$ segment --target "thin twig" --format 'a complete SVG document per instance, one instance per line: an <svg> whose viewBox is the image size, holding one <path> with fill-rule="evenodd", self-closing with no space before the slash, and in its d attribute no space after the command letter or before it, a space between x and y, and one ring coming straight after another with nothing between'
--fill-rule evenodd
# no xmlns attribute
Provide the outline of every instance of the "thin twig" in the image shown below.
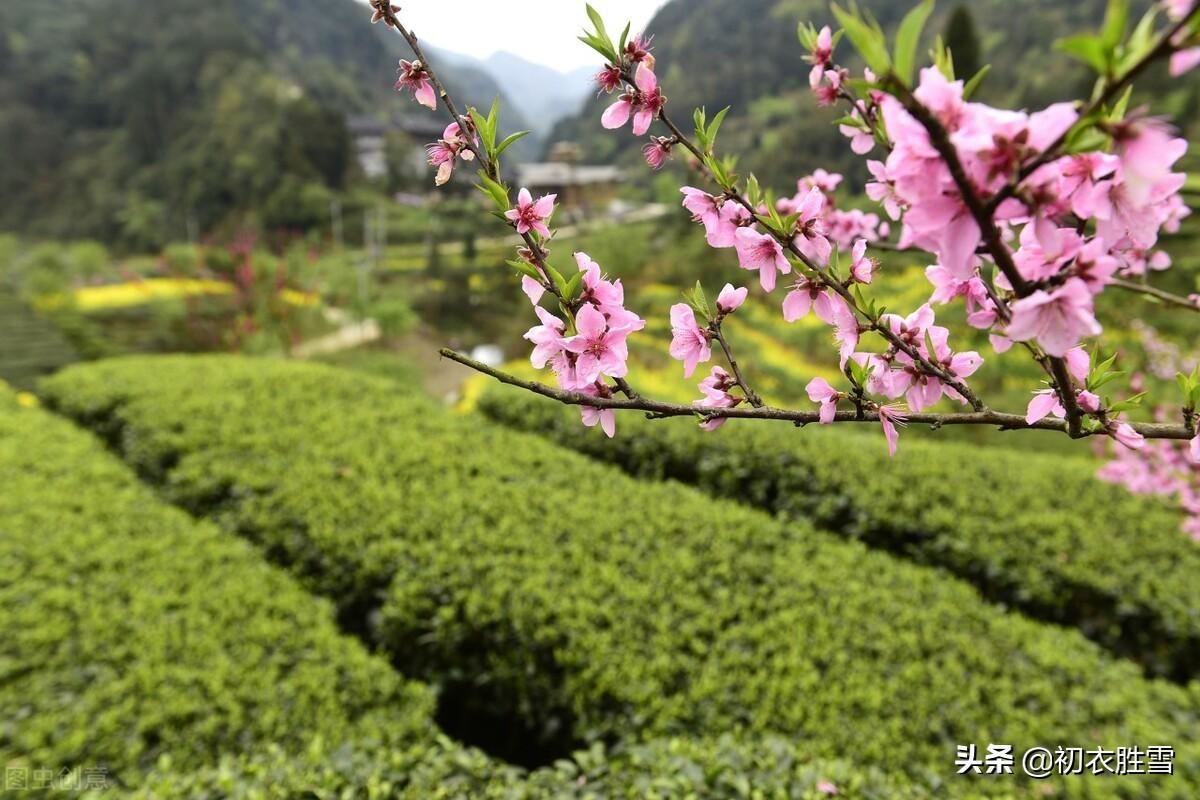
<svg viewBox="0 0 1200 800"><path fill-rule="evenodd" d="M450 349L441 349L442 356L495 379L502 383L529 391L567 405L587 406L600 409L625 410L644 412L653 418L681 417L751 419L784 421L802 425L821 422L819 412L791 410L767 406L723 408L699 407L641 398L635 399L589 395L555 388L539 382L526 380L497 369ZM905 422L936 427L952 425L978 425L995 426L1003 430L1045 430L1067 433L1066 423L1048 418L1029 423L1022 415L988 411L945 414L925 413L908 413L904 415ZM1186 426L1157 423L1131 423L1133 428L1147 438L1186 440L1194 435ZM848 410L836 412L835 422L879 422L879 414L875 411ZM1085 436L1106 434L1104 430L1084 431Z"/></svg>
<svg viewBox="0 0 1200 800"><path fill-rule="evenodd" d="M452 120L462 126L472 122L462 115L426 56L415 34L401 23L387 1L376 7L383 13L386 23L404 38L414 56L422 65L438 95L443 101ZM563 296L554 281L550 280L546 251L532 234L526 232L519 234L524 241L542 275L548 276L542 285L555 296L565 313L572 314L575 309L571 301ZM466 136L467 146L474 155L489 178L499 182L499 172L496 164L489 160L486 151L475 143L473 137ZM633 399L638 395L624 379L618 379L616 383L618 390Z"/></svg>
<svg viewBox="0 0 1200 800"><path fill-rule="evenodd" d="M763 407L764 403L759 396L750 386L744 377L730 346L722 330L721 321L715 321L709 326L709 330L721 346L733 373L735 381L742 390L751 406L757 408Z"/></svg>
<svg viewBox="0 0 1200 800"><path fill-rule="evenodd" d="M1166 303L1200 312L1200 301L1196 301L1155 288L1146 284L1119 279L1110 280L1110 285L1120 289L1153 297Z"/></svg>

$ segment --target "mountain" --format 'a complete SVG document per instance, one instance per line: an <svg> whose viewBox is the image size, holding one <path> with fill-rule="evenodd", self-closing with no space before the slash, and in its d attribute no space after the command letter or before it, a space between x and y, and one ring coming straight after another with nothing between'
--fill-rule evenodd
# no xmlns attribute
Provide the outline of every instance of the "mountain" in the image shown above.
<svg viewBox="0 0 1200 800"><path fill-rule="evenodd" d="M705 105L711 113L727 105L733 106L722 130L721 150L743 154L740 166L782 190L794 187L794 178L822 165L860 179L866 173L861 159L854 156L832 123L845 109L818 109L807 87L808 66L796 34L797 21L836 25L826 0L673 0L660 10L646 29L654 38L658 75L668 101L667 110L678 123L689 126L692 108ZM964 52L962 61L976 60L993 65L975 98L1006 107L1041 107L1054 101L1086 95L1090 88L1090 71L1053 49L1055 39L1099 27L1107 0L1077 0L1049 3L1038 0L972 0L968 3L940 2L928 23L920 53L926 53L936 34L943 33ZM559 122L548 139L580 142L588 161L636 163L641 143L627 131L604 131L598 123L604 108L613 98L605 96L588 101L579 114ZM1200 116L1200 79L1170 80L1161 66L1140 79L1137 97L1154 99L1154 108L1191 124ZM858 6L872 11L886 30L893 31L915 0L859 0ZM838 56L854 67L851 44L846 40L839 46ZM1150 4L1149 0L1133 0L1131 17L1134 21ZM609 19L607 28L620 30L624 20Z"/></svg>
<svg viewBox="0 0 1200 800"><path fill-rule="evenodd" d="M530 138L542 145L559 120L576 115L593 90L592 79L596 69L584 68L564 73L544 65L534 63L510 52L499 51L482 60L466 54L433 48L429 55L440 64L447 64L459 72L472 71L485 73L493 81L505 87L507 95L519 104L515 107L505 106L506 115L516 110L524 118L533 134Z"/></svg>
<svg viewBox="0 0 1200 800"><path fill-rule="evenodd" d="M576 114L593 91L592 78L596 70L588 68L565 73L534 63L508 52L496 52L481 63L493 78L507 88L513 97L524 103L522 110L537 134L544 139L559 119Z"/></svg>
<svg viewBox="0 0 1200 800"><path fill-rule="evenodd" d="M95 238L133 248L157 246L188 233L251 227L306 230L325 220L332 195L347 188L356 167L343 119L349 114L427 113L392 89L397 59L405 53L403 40L383 26L370 26L368 9L352 0L77 0L68 8L37 0L5 0L0 5L0 211L0 229L36 237ZM443 72L447 85L467 103L486 107L502 90L485 71L450 67ZM505 99L507 131L527 126L516 105Z"/></svg>

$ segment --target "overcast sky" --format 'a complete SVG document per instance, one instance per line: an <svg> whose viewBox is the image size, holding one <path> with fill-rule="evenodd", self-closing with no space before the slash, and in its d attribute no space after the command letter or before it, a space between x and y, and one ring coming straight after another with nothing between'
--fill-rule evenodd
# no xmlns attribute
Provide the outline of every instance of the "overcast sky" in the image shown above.
<svg viewBox="0 0 1200 800"><path fill-rule="evenodd" d="M577 39L587 22L584 0L454 0L393 0L394 4L401 6L400 19L421 39L441 48L485 59L498 49L513 52L529 61L544 64L566 72L582 66L598 65L599 56ZM616 39L627 22L632 22L634 32L640 32L666 0L591 0L591 4L601 13L612 36Z"/></svg>

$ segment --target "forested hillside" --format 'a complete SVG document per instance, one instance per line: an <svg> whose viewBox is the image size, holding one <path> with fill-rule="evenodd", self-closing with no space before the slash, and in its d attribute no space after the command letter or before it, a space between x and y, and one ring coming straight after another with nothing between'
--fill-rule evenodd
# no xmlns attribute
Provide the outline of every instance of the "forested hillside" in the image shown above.
<svg viewBox="0 0 1200 800"><path fill-rule="evenodd" d="M649 24L660 81L669 100L667 111L678 121L689 122L692 108L703 105L712 110L733 106L723 131L725 149L743 154L743 165L785 188L797 177L819 166L858 175L866 172L831 122L845 110L818 108L807 88L808 67L795 30L800 20L837 27L827 0L745 0L736 4L714 0L672 0ZM1036 107L1085 94L1091 89L1088 69L1054 49L1055 39L1099 26L1107 0L1044 3L1033 0L941 0L927 26L921 52L925 53L941 33L955 52L960 74L975 64L990 64L992 68L976 97L991 104L1012 107ZM598 122L609 97L603 96L588 103L583 112L560 123L549 141L568 139L581 142L591 160L618 158L630 163L638 160L640 147L629 133L604 131ZM1190 122L1200 117L1200 80L1170 80L1162 67L1143 78L1140 97L1156 97L1156 109ZM860 0L859 6L870 9L890 32L916 0ZM1130 25L1152 4L1146 0L1133 0ZM847 63L855 64L848 41L838 52ZM619 30L623 20L612 19L608 26Z"/></svg>
<svg viewBox="0 0 1200 800"><path fill-rule="evenodd" d="M248 224L300 229L328 213L329 198L353 177L353 159L343 119L346 113L391 113L409 108L390 88L402 43L377 26L366 25L364 7L351 0L82 0L64 7L35 0L5 0L0 13L0 229L44 237L96 238L133 247L152 247L187 235ZM487 104L500 90L485 73L469 69L447 70L449 86L475 104ZM521 122L513 104L507 103L510 128Z"/></svg>

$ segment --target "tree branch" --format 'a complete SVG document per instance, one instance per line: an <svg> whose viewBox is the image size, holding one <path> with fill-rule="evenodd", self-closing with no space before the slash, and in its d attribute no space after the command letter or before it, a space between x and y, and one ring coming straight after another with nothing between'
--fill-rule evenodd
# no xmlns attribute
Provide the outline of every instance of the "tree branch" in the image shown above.
<svg viewBox="0 0 1200 800"><path fill-rule="evenodd" d="M1112 100L1154 62L1170 54L1176 49L1173 39L1187 27L1200 11L1199 2L1180 20L1167 30L1150 50L1124 73L1106 84L1102 92L1080 111L1079 119L1083 120L1096 113ZM988 201L987 207L991 213L1005 200L1014 196L1021 183L1038 169L1056 158L1070 133L1070 128L1061 134L1034 159L1022 166L1014 180L1005 186Z"/></svg>
<svg viewBox="0 0 1200 800"><path fill-rule="evenodd" d="M735 380L742 390L751 406L758 408L765 406L763 402L744 377L722 330L720 322L713 322L709 327L710 331L721 346L733 373Z"/></svg>
<svg viewBox="0 0 1200 800"><path fill-rule="evenodd" d="M904 107L925 129L933 146L946 165L963 201L980 231L980 235L987 253L1009 282L1018 297L1028 297L1035 289L1019 271L994 219L994 213L981 199L969 177L944 126L912 93L904 83L892 76L894 94ZM1074 383L1066 364L1061 358L1047 357L1043 363L1053 378L1067 415L1070 435L1075 439L1083 435L1082 423L1083 414L1076 400ZM1000 306L1001 312L1007 312L1006 308Z"/></svg>
<svg viewBox="0 0 1200 800"><path fill-rule="evenodd" d="M768 232L799 261L819 278L823 285L836 292L857 315L869 323L869 329L875 331L892 345L909 356L921 371L940 380L950 386L977 411L986 411L987 407L963 381L929 361L917 348L904 341L892 332L890 328L867 315L859 306L852 293L840 282L833 279L826 269L812 261L799 250L793 239L763 223ZM682 131L664 111L660 111L658 119L684 147L689 150L703 165L706 156ZM755 219L761 221L757 210L740 192L725 190L726 196L743 206ZM632 85L632 77L625 71L622 77Z"/></svg>
<svg viewBox="0 0 1200 800"><path fill-rule="evenodd" d="M699 407L641 398L602 397L558 389L539 382L525 380L482 363L450 349L441 349L442 356L495 379L499 382L529 391L567 405L585 406L602 409L639 411L656 418L676 417L750 419L786 421L798 425L819 423L819 412L790 410L767 406L723 408ZM973 425L994 426L1004 430L1044 430L1067 433L1066 423L1047 418L1029 424L1021 415L989 411L944 414L926 413L910 413L903 416L908 423L928 425L935 428L952 425ZM1156 423L1132 423L1132 427L1147 438L1160 439L1188 440L1194 435L1187 426ZM836 412L835 422L879 422L879 412L848 410ZM1084 436L1103 435L1104 430L1084 431Z"/></svg>
<svg viewBox="0 0 1200 800"><path fill-rule="evenodd" d="M1188 298L1166 292L1146 284L1120 279L1112 279L1109 284L1120 289L1153 297L1166 303L1189 309L1200 313L1200 301L1194 301Z"/></svg>
<svg viewBox="0 0 1200 800"><path fill-rule="evenodd" d="M426 56L415 34L400 22L389 0L372 3L388 26L397 31L405 40L416 59L421 63L438 95L443 101L452 120L461 125L471 124L471 119L463 117ZM547 277L542 286L554 295L564 312L569 315L575 310L570 300L563 297L555 282L550 279L547 260L548 254L537 239L530 232L520 234L542 275ZM499 171L497 165L489 160L484 149L476 145L473 137L466 136L467 146L474 155L485 172L493 180L499 182ZM638 395L624 379L617 379L617 388L628 397L634 398Z"/></svg>

